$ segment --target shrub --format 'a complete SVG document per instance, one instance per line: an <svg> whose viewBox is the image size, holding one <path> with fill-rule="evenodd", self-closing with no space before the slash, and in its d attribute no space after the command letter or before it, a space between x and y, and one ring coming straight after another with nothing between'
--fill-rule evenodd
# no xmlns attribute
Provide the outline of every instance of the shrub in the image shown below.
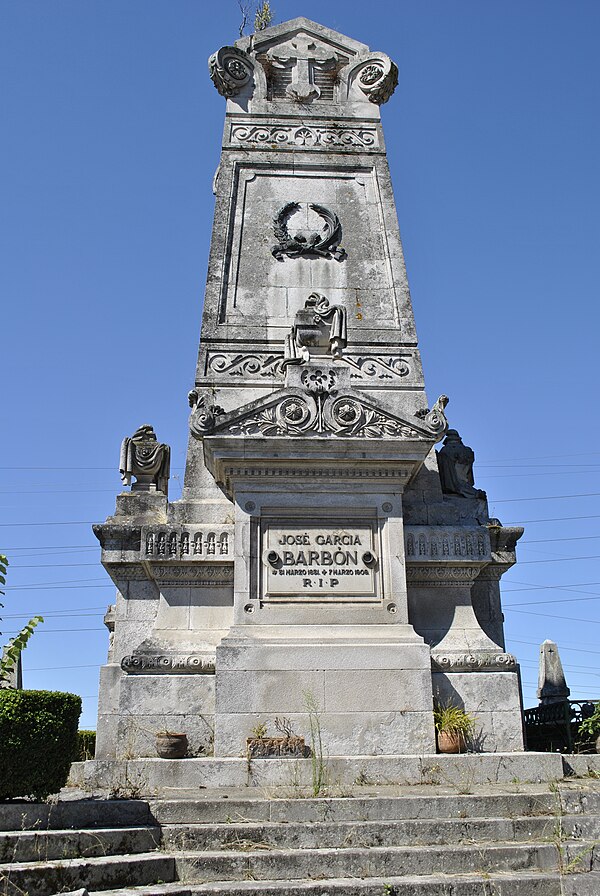
<svg viewBox="0 0 600 896"><path fill-rule="evenodd" d="M84 761L93 759L95 755L96 737L96 732L92 730L79 730L77 737L77 747L76 756L74 761Z"/></svg>
<svg viewBox="0 0 600 896"><path fill-rule="evenodd" d="M81 698L75 694L57 692L28 690L0 690L0 801L16 797L31 797L44 800L48 795L58 792L66 783L71 763L76 755L78 722L81 711Z"/></svg>
<svg viewBox="0 0 600 896"><path fill-rule="evenodd" d="M600 700L595 705L592 713L583 720L579 726L579 735L585 737L590 740L594 740L600 736Z"/></svg>
<svg viewBox="0 0 600 896"><path fill-rule="evenodd" d="M435 727L438 732L445 732L459 734L465 737L472 736L476 721L476 717L468 713L462 708L451 703L435 702L433 714Z"/></svg>

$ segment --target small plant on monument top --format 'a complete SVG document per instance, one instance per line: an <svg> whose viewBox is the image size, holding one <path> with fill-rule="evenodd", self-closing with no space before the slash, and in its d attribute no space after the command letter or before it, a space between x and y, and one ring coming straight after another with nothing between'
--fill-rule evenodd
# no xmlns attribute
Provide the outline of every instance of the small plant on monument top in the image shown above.
<svg viewBox="0 0 600 896"><path fill-rule="evenodd" d="M250 0L238 0L238 5L242 17L239 28L239 37L243 37L253 12L254 14L254 31L257 32L264 30L272 24L274 14L270 7L270 0L262 0L261 4Z"/></svg>
<svg viewBox="0 0 600 896"><path fill-rule="evenodd" d="M257 7L254 20L254 28L256 32L264 30L270 26L273 20L273 13L271 9L269 0L263 0L263 2Z"/></svg>
<svg viewBox="0 0 600 896"><path fill-rule="evenodd" d="M290 738L294 736L293 726L291 721L285 717L277 717L274 721L275 728L281 735L287 738Z"/></svg>
<svg viewBox="0 0 600 896"><path fill-rule="evenodd" d="M5 683L9 682L17 666L21 652L27 645L28 641L37 625L44 621L42 616L37 615L30 620L14 638L10 639L8 643L0 652L0 687ZM0 554L0 584L5 586L7 569L9 564L6 556ZM0 594L4 595L4 591L0 590ZM0 607L5 606L0 601Z"/></svg>
<svg viewBox="0 0 600 896"><path fill-rule="evenodd" d="M473 735L476 721L476 717L468 713L462 708L449 702L439 702L435 701L433 714L436 731L459 734L466 738Z"/></svg>
<svg viewBox="0 0 600 896"><path fill-rule="evenodd" d="M258 739L264 738L267 734L268 727L266 722L261 722L254 726L251 730L252 736Z"/></svg>

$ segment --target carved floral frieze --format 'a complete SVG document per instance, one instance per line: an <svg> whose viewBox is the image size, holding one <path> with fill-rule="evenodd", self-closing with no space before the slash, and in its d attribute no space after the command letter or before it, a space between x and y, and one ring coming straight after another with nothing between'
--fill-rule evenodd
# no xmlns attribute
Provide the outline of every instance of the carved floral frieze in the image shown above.
<svg viewBox="0 0 600 896"><path fill-rule="evenodd" d="M207 356L205 369L206 375L219 374L238 379L268 379L283 378L285 367L283 354L252 352L225 352L210 352ZM351 380L365 382L403 379L411 374L410 355L349 355L345 353L342 360L352 368L350 376Z"/></svg>
<svg viewBox="0 0 600 896"><path fill-rule="evenodd" d="M282 147L327 149L333 147L365 149L378 148L379 144L378 133L375 128L337 126L333 127L297 126L280 124L272 125L248 124L232 124L230 135L231 143L248 144L260 146L271 146Z"/></svg>
<svg viewBox="0 0 600 896"><path fill-rule="evenodd" d="M439 566L416 566L406 565L406 581L415 584L463 587L465 585L470 585L479 573L479 566L451 566L447 565Z"/></svg>
<svg viewBox="0 0 600 896"><path fill-rule="evenodd" d="M215 662L205 657L194 655L167 655L128 655L123 657L121 661L121 668L128 673L145 673L158 674L162 673L191 674L215 674Z"/></svg>
<svg viewBox="0 0 600 896"><path fill-rule="evenodd" d="M392 355L388 356L353 356L345 355L344 359L353 369L350 378L354 380L363 379L375 379L382 380L398 378L403 378L409 375L411 371L409 364L405 357Z"/></svg>
<svg viewBox="0 0 600 896"><path fill-rule="evenodd" d="M206 375L216 373L238 378L270 378L283 377L284 371L284 354L260 353L208 353L206 367Z"/></svg>
<svg viewBox="0 0 600 896"><path fill-rule="evenodd" d="M445 654L433 652L431 656L433 671L451 671L455 672L464 671L504 671L514 669L517 665L516 659L513 655L503 652L494 653L490 652L479 652L459 654Z"/></svg>
<svg viewBox="0 0 600 896"><path fill-rule="evenodd" d="M171 585L175 586L188 584L200 587L219 586L229 585L233 583L233 563L223 564L208 564L189 563L187 564L150 564L151 575L159 585L164 586Z"/></svg>

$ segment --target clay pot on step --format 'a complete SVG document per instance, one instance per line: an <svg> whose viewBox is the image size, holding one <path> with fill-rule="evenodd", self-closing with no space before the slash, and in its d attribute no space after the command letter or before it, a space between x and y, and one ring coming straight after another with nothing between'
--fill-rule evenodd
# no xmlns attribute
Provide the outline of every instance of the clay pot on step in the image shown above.
<svg viewBox="0 0 600 896"><path fill-rule="evenodd" d="M465 752L467 748L466 740L463 732L459 731L437 731L437 744L439 752L443 754L456 754Z"/></svg>
<svg viewBox="0 0 600 896"><path fill-rule="evenodd" d="M182 733L161 732L156 734L156 750L157 754L160 758L171 759L180 759L185 756L188 748L188 742L187 735Z"/></svg>

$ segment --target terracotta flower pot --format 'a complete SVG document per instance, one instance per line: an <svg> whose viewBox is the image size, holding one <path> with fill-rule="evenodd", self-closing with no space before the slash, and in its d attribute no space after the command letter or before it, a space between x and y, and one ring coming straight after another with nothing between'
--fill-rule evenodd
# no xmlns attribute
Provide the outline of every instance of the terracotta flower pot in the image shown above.
<svg viewBox="0 0 600 896"><path fill-rule="evenodd" d="M439 752L445 754L455 754L465 752L467 748L466 740L464 734L459 731L437 731L437 744Z"/></svg>
<svg viewBox="0 0 600 896"><path fill-rule="evenodd" d="M301 757L305 756L307 751L304 738L300 736L293 735L284 737L253 737L247 738L247 755L248 759L261 758L292 757Z"/></svg>
<svg viewBox="0 0 600 896"><path fill-rule="evenodd" d="M156 750L157 754L160 758L171 759L179 759L184 757L187 751L188 745L187 735L182 733L172 733L160 733L156 734Z"/></svg>

